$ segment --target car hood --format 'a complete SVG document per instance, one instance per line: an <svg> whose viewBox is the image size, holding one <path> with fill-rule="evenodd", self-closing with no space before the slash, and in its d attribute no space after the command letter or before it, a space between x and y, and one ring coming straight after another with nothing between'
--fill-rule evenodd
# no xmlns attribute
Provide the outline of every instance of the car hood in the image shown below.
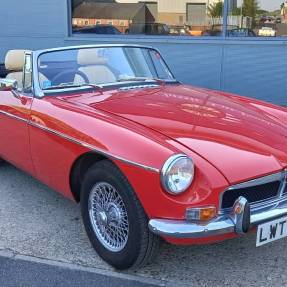
<svg viewBox="0 0 287 287"><path fill-rule="evenodd" d="M232 184L276 172L287 166L287 123L281 123L277 118L261 109L251 101L236 96L183 85L168 85L158 88L133 91L118 92L100 101L93 97L84 100L80 97L77 101L93 107L125 118L161 133L195 152L215 166L226 178Z"/></svg>

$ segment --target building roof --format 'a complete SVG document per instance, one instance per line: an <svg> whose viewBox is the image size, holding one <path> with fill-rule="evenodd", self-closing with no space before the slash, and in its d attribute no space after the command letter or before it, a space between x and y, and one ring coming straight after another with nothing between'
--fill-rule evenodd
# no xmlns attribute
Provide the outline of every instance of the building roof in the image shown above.
<svg viewBox="0 0 287 287"><path fill-rule="evenodd" d="M114 3L117 1L113 0L72 0L72 3L73 9L82 4L85 2L88 3Z"/></svg>
<svg viewBox="0 0 287 287"><path fill-rule="evenodd" d="M145 13L144 15L149 18L151 16L151 12L148 9L145 3L102 3L84 2L76 7L73 12L73 18L97 19L132 19L136 17L140 13Z"/></svg>

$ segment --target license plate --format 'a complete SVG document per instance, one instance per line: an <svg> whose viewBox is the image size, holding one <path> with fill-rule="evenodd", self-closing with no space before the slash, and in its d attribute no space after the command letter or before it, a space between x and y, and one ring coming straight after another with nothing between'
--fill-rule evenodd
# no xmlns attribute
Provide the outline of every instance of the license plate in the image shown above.
<svg viewBox="0 0 287 287"><path fill-rule="evenodd" d="M282 238L287 237L287 217L285 217L276 220L259 225L257 230L257 234L256 247L261 246L274 241L278 240Z"/></svg>

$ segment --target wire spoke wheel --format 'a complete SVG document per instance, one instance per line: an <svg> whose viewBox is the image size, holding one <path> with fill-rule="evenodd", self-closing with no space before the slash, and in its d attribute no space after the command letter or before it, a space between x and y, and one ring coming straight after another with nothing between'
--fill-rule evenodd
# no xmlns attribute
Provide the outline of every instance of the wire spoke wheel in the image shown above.
<svg viewBox="0 0 287 287"><path fill-rule="evenodd" d="M129 235L129 227L128 216L126 208L122 198L115 188L108 183L104 182L99 182L93 187L89 197L89 215L92 226L95 233L98 239L104 247L113 252L118 252L124 249L127 243Z"/></svg>
<svg viewBox="0 0 287 287"><path fill-rule="evenodd" d="M148 218L138 198L136 193L125 176L118 167L108 160L101 160L89 168L84 178L81 189L81 211L86 231L92 245L100 257L117 269L122 270L143 266L151 261L156 253L160 241L158 237L151 232L148 227Z"/></svg>

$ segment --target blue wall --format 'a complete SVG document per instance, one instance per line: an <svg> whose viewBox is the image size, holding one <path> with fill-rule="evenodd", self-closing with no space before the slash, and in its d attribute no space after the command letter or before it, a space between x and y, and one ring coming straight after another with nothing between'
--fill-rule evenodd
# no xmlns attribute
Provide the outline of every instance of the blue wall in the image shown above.
<svg viewBox="0 0 287 287"><path fill-rule="evenodd" d="M47 1L31 0L10 0L1 2L0 17L0 62L4 62L4 56L7 50L16 48L39 49L51 47L92 43L135 43L158 47L162 52L177 78L185 83L232 92L272 102L276 104L287 105L287 41L278 39L272 40L259 39L255 40L232 40L184 38L180 39L168 37L161 38L141 37L126 38L121 36L80 38L76 37L68 37L69 10L68 6L69 0L51 0Z"/></svg>

